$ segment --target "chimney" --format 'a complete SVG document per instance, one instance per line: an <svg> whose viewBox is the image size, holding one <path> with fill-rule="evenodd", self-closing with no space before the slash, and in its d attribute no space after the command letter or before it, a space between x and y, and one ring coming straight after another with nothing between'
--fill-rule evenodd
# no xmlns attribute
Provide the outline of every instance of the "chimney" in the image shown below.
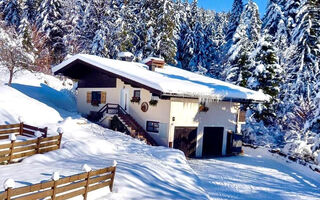
<svg viewBox="0 0 320 200"><path fill-rule="evenodd" d="M118 60L126 61L131 62L133 61L135 57L134 56L132 53L128 52L119 52L117 56L118 58Z"/></svg>
<svg viewBox="0 0 320 200"><path fill-rule="evenodd" d="M142 62L148 66L149 66L149 70L151 71L155 71L156 68L163 68L165 64L165 61L162 59L153 57L149 57L144 60Z"/></svg>

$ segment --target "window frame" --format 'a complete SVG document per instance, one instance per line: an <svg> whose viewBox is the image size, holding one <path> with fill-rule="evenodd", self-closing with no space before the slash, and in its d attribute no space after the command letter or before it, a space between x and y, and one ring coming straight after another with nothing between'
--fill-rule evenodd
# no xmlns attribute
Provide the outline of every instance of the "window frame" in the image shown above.
<svg viewBox="0 0 320 200"><path fill-rule="evenodd" d="M133 95L134 98L141 98L141 90L134 90ZM140 96L136 96L137 92L139 95Z"/></svg>
<svg viewBox="0 0 320 200"><path fill-rule="evenodd" d="M147 132L158 133L160 132L160 122L154 121L147 121L146 124L146 128ZM149 123L153 123L152 124L150 127Z"/></svg>
<svg viewBox="0 0 320 200"><path fill-rule="evenodd" d="M99 107L100 103L101 105L101 100L102 92L100 91L91 91L91 105L94 106ZM95 105L94 100L97 100L95 99L94 98L95 95L92 94L96 93L100 95L100 98L98 99L96 104Z"/></svg>

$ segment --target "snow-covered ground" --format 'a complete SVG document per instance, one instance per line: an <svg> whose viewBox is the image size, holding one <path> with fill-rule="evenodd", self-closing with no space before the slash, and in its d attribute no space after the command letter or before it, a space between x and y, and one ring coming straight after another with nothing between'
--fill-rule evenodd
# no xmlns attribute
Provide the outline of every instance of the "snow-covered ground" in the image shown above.
<svg viewBox="0 0 320 200"><path fill-rule="evenodd" d="M250 199L254 200L259 199L268 200L283 199L294 200L311 200L320 199L320 175L303 166L293 163L289 163L261 148L256 149L244 148L245 154L244 156L231 157L211 159L203 159L189 160L189 163L196 172L201 180L201 185L209 194L212 199L233 199L237 200L244 199L248 200Z"/></svg>
<svg viewBox="0 0 320 200"><path fill-rule="evenodd" d="M164 147L151 147L122 133L112 131L91 123L75 112L75 103L69 92L64 91L73 87L69 84L64 84L59 80L52 77L40 74L35 75L28 72L21 72L11 88L0 83L0 124L16 123L21 115L26 123L42 127L49 126L49 135L55 135L58 127L62 127L64 131L62 149L44 154L30 157L17 164L0 166L0 191L4 191L3 184L8 177L16 180L16 187L24 186L50 179L53 172L59 172L61 176L66 176L81 173L81 165L87 164L94 169L102 168L112 165L114 159L118 162L114 188L114 192L110 193L108 187L89 193L88 199L209 199L208 195L200 186L200 180L188 164L182 152ZM0 80L5 81L5 75L0 76Z"/></svg>
<svg viewBox="0 0 320 200"><path fill-rule="evenodd" d="M0 165L0 191L4 190L3 183L8 177L14 179L17 187L28 185L50 179L53 172L59 172L61 176L66 176L81 173L81 165L87 164L94 169L102 168L112 165L115 159L118 163L115 181L114 192L110 193L108 188L103 188L97 191L89 193L89 199L188 199L196 200L207 199L320 199L320 179L319 175L304 168L299 167L295 170L295 165L279 161L264 150L256 150L246 149L246 156L203 160L193 160L187 161L181 151L162 147L151 147L122 133L112 131L91 123L75 112L75 102L69 90L73 87L68 80L62 81L51 76L40 74L34 74L26 71L19 73L11 88L3 84L6 80L5 74L0 72L0 124L16 123L21 115L26 123L40 127L49 126L49 135L55 135L58 127L62 127L64 131L62 149L41 155L36 155L26 159L20 163L8 165Z"/></svg>

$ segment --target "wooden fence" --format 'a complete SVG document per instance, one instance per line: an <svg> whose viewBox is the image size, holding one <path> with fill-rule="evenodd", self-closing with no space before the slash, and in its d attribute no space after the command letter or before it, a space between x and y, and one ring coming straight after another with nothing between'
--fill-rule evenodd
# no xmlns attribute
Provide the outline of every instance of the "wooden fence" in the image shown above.
<svg viewBox="0 0 320 200"><path fill-rule="evenodd" d="M112 192L116 169L116 165L111 167L109 167L93 171L83 173L63 178L56 181L49 181L29 186L14 189L9 187L5 192L0 193L0 200L27 200L42 199L63 200L82 195L84 200L86 200L89 192L105 187L109 186L111 192Z"/></svg>
<svg viewBox="0 0 320 200"><path fill-rule="evenodd" d="M10 134L14 133L19 135L30 136L34 136L36 131L40 131L42 133L42 137L47 137L47 127L43 128L40 128L22 123L18 123L20 124L2 125L0 125L0 140L3 139L8 139Z"/></svg>
<svg viewBox="0 0 320 200"><path fill-rule="evenodd" d="M9 163L16 159L20 159L31 156L35 154L40 154L59 149L61 145L62 134L58 134L60 135L44 138L40 137L36 139L27 140L25 141L11 141L11 143L4 144L0 144L0 163L6 162Z"/></svg>

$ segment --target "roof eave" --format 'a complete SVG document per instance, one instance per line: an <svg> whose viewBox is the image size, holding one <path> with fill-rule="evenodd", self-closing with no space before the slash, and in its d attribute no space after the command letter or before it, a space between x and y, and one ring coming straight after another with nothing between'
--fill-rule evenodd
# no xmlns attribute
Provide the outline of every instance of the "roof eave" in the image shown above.
<svg viewBox="0 0 320 200"><path fill-rule="evenodd" d="M252 99L233 98L229 97L219 98L212 96L211 100L221 101L228 102L243 103L248 104L261 103L265 103L268 101ZM179 94L168 93L164 93L163 92L162 97L168 97L183 98L194 99L198 99L201 97L197 95Z"/></svg>

